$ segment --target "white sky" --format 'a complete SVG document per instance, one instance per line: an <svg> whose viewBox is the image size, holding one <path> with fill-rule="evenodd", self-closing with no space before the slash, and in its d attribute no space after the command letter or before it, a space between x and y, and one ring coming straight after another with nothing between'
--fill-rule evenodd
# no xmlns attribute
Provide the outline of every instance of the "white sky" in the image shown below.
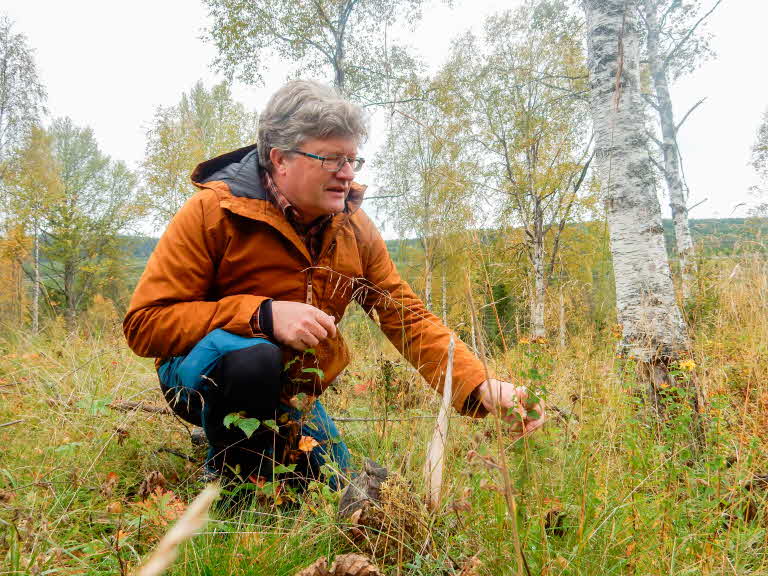
<svg viewBox="0 0 768 576"><path fill-rule="evenodd" d="M182 95L201 77L209 86L220 79L209 68L215 54L213 46L200 40L207 17L205 9L197 0L135 0L131 2L3 0L0 10L14 19L16 32L24 33L35 52L41 78L48 91L48 106L51 116L71 116L76 124L92 126L103 151L136 167L143 157L146 130L158 106L176 104ZM689 206L708 199L691 213L693 218L742 216L755 199L747 192L756 179L748 164L751 149L763 111L768 107L768 75L764 73L768 42L765 25L768 20L768 3L763 0L725 0L713 15L708 27L714 34L713 45L718 57L672 88L678 119L694 103L706 95L707 101L689 118L679 138L690 193ZM450 40L470 26L478 26L486 15L509 6L510 2L483 0L455 0L453 9L437 2L424 10L425 18L412 36L413 45L434 69L448 53ZM261 109L272 90L280 84L284 74L278 67L265 77L270 86L265 90L236 85L233 94L250 108ZM380 140L374 135L363 153L370 158ZM369 179L375 175L367 170L361 179L375 186Z"/></svg>

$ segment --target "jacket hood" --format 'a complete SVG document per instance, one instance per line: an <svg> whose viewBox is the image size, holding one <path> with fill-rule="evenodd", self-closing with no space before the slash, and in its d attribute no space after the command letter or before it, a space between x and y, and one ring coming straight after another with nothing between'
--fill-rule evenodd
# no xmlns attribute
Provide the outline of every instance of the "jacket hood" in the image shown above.
<svg viewBox="0 0 768 576"><path fill-rule="evenodd" d="M261 173L265 169L259 164L257 145L250 145L221 155L201 163L195 168L191 175L192 182L199 187L203 187L206 183L216 181L224 182L233 196L264 200L268 197L262 183ZM351 213L356 211L362 203L367 186L359 184L353 181L350 185L350 190L346 200L346 212Z"/></svg>

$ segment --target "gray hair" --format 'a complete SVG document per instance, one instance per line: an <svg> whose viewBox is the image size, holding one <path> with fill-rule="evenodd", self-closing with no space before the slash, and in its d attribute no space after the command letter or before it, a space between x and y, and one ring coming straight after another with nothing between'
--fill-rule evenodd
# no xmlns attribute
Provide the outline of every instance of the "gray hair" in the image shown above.
<svg viewBox="0 0 768 576"><path fill-rule="evenodd" d="M270 157L271 148L294 149L307 139L316 138L351 137L362 143L367 137L367 129L363 110L357 105L344 99L335 89L315 81L295 80L287 83L273 94L259 118L257 142L260 164L270 172L273 167Z"/></svg>

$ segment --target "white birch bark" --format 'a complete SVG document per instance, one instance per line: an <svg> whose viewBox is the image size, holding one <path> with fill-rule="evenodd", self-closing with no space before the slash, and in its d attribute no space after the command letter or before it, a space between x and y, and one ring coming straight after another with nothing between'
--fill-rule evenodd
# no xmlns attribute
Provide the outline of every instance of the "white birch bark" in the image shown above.
<svg viewBox="0 0 768 576"><path fill-rule="evenodd" d="M32 315L32 332L36 335L39 331L39 301L41 281L40 276L39 243L39 233L37 220L35 217L33 236L33 251L34 281L33 292Z"/></svg>
<svg viewBox="0 0 768 576"><path fill-rule="evenodd" d="M625 353L643 362L664 362L675 359L688 348L686 329L676 301L664 244L660 206L654 190L652 169L647 153L643 109L639 88L638 53L638 30L635 7L630 0L583 0L587 21L592 116L594 125L597 166L606 204L616 290L617 316L623 330L622 346Z"/></svg>
<svg viewBox="0 0 768 576"><path fill-rule="evenodd" d="M647 32L647 57L656 95L656 105L662 132L661 150L663 157L663 171L669 195L671 209L673 218L677 253L680 265L683 297L688 301L696 269L694 249L688 219L687 198L683 187L676 135L676 127L670 93L666 66L659 52L659 36L660 32L657 12L658 4L657 0L644 0L645 15Z"/></svg>
<svg viewBox="0 0 768 576"><path fill-rule="evenodd" d="M447 326L447 290L446 275L445 264L443 264L441 272L441 308L442 320L443 324Z"/></svg>
<svg viewBox="0 0 768 576"><path fill-rule="evenodd" d="M566 347L566 333L565 310L565 304L564 293L561 285L559 295L559 345L562 350Z"/></svg>
<svg viewBox="0 0 768 576"><path fill-rule="evenodd" d="M543 234L539 236L538 229L534 239L532 249L532 259L534 278L534 286L530 304L531 324L531 336L534 338L542 338L546 336L544 312L545 314L545 307L546 284L545 275L545 258L543 238Z"/></svg>
<svg viewBox="0 0 768 576"><path fill-rule="evenodd" d="M424 293L424 299L425 305L428 310L432 311L432 256L425 241L425 265L424 272L425 276Z"/></svg>

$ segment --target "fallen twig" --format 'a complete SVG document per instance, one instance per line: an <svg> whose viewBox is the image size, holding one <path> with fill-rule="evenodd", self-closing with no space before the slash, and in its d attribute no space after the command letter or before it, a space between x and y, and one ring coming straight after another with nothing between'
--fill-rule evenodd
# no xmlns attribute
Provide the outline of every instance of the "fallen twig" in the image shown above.
<svg viewBox="0 0 768 576"><path fill-rule="evenodd" d="M172 410L166 406L160 406L152 404L148 404L143 402L129 401L116 401L108 404L108 407L120 411L140 411L159 414L173 414Z"/></svg>
<svg viewBox="0 0 768 576"><path fill-rule="evenodd" d="M0 424L0 428L6 427L9 426L20 423L24 421L24 419L19 419L17 420L16 420Z"/></svg>

